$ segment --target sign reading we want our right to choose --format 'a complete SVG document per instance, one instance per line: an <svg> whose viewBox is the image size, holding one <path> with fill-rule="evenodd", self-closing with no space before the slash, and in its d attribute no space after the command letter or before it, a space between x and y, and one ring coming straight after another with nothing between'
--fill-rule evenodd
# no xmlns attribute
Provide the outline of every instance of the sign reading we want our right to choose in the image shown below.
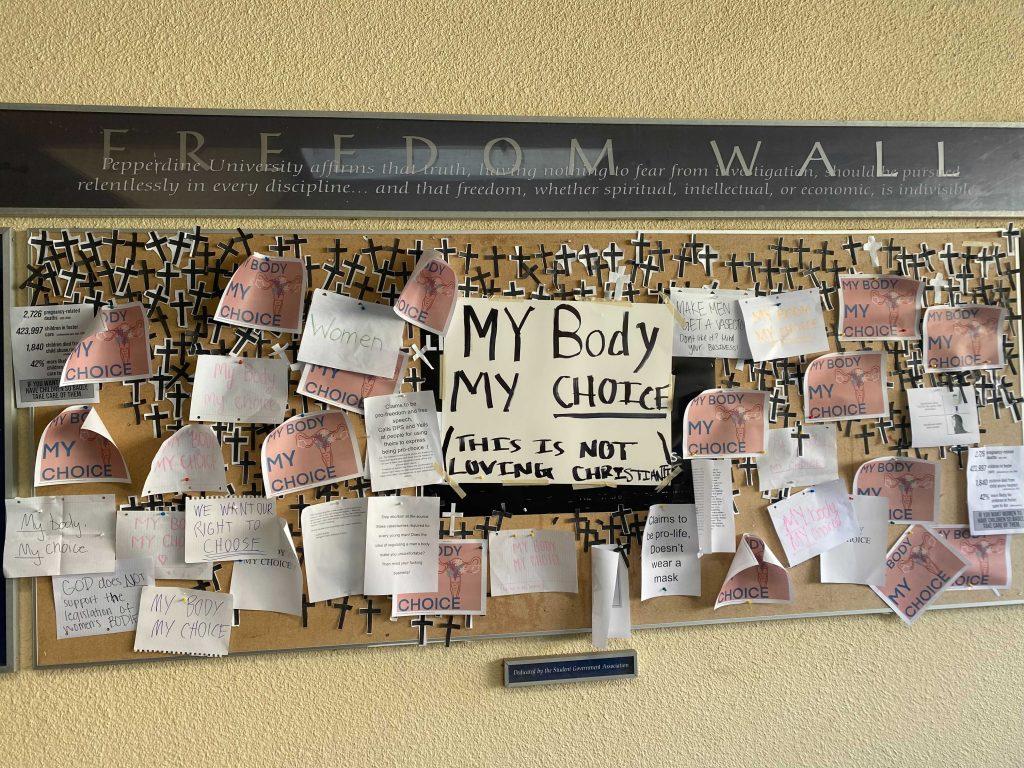
<svg viewBox="0 0 1024 768"><path fill-rule="evenodd" d="M640 304L619 305L585 302L521 302L471 298L460 301L445 341L442 376L444 440L447 473L459 483L489 482L582 483L657 485L670 473L671 451L672 357L673 318L666 305Z"/></svg>

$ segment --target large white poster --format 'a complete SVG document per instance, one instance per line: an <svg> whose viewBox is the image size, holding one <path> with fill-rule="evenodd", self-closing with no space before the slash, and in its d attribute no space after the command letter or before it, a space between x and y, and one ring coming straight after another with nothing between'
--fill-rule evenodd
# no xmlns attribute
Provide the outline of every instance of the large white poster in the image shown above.
<svg viewBox="0 0 1024 768"><path fill-rule="evenodd" d="M540 301L505 301L473 298L460 301L444 344L442 424L448 474L457 482L657 485L670 472L673 317L665 305Z"/></svg>

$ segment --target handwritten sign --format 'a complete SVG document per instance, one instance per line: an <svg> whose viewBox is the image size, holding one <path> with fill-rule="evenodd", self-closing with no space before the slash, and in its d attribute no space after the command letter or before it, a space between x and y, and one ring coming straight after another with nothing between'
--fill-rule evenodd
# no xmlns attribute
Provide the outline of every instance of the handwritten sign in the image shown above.
<svg viewBox="0 0 1024 768"><path fill-rule="evenodd" d="M892 523L929 522L934 520L938 509L941 486L940 478L941 464L926 460L902 457L888 457L868 460L858 468L853 481L853 494L881 497L887 500L889 519Z"/></svg>
<svg viewBox="0 0 1024 768"><path fill-rule="evenodd" d="M142 591L134 647L136 652L158 652L199 656L223 656L228 653L233 615L233 599L230 593L211 592L173 587L145 586Z"/></svg>
<svg viewBox="0 0 1024 768"><path fill-rule="evenodd" d="M683 458L733 458L758 455L764 453L768 419L767 405L768 393L761 391L734 389L711 389L703 392L688 403L684 413Z"/></svg>
<svg viewBox="0 0 1024 768"><path fill-rule="evenodd" d="M44 427L37 449L35 463L34 484L38 487L61 484L97 482L129 483L130 476L126 463L97 412L89 405L67 407Z"/></svg>
<svg viewBox="0 0 1024 768"><path fill-rule="evenodd" d="M838 546L859 532L856 515L842 480L835 480L805 489L769 506L768 511L791 567Z"/></svg>
<svg viewBox="0 0 1024 768"><path fill-rule="evenodd" d="M763 492L779 488L788 488L796 486L809 486L833 480L838 478L837 436L835 427L829 425L808 425L804 430L802 449L799 436L794 436L795 429L769 429L765 453L756 458L759 491Z"/></svg>
<svg viewBox="0 0 1024 768"><path fill-rule="evenodd" d="M925 363L925 372L981 370L1004 367L1003 330L1007 313L1005 308L997 306L966 304L957 306L934 306L925 310L923 324Z"/></svg>
<svg viewBox="0 0 1024 768"><path fill-rule="evenodd" d="M220 298L214 320L228 324L276 332L298 333L301 328L302 307L306 291L306 274L303 262L293 258L278 258L255 253L237 267Z"/></svg>
<svg viewBox="0 0 1024 768"><path fill-rule="evenodd" d="M52 582L55 611L56 632L58 638L79 637L132 631L136 629L142 587L154 584L153 562L148 558L117 560L113 572L109 574L86 574L71 576L52 576Z"/></svg>
<svg viewBox="0 0 1024 768"><path fill-rule="evenodd" d="M151 463L150 471L143 486L142 496L172 493L211 491L225 491L227 482L225 466L220 444L213 429L207 425L188 424L174 433L162 443Z"/></svg>
<svg viewBox="0 0 1024 768"><path fill-rule="evenodd" d="M968 562L967 567L947 589L953 590L1005 589L1010 587L1012 575L1011 560L1011 549L1007 534L983 535L972 535L967 524L932 526L931 531L942 538L947 545L956 550L961 557Z"/></svg>
<svg viewBox="0 0 1024 768"><path fill-rule="evenodd" d="M89 331L73 348L62 370L60 386L76 384L140 380L147 379L152 375L147 316L142 303L135 302L115 307L102 307L89 327Z"/></svg>
<svg viewBox="0 0 1024 768"><path fill-rule="evenodd" d="M568 531L545 529L522 529L494 532L489 536L491 589L492 596L547 592L578 593L577 556L574 535Z"/></svg>
<svg viewBox="0 0 1024 768"><path fill-rule="evenodd" d="M805 418L808 423L851 420L884 417L888 415L887 378L886 354L882 352L828 353L811 361L804 376L804 404Z"/></svg>
<svg viewBox="0 0 1024 768"><path fill-rule="evenodd" d="M11 359L15 382L16 407L81 404L99 402L98 384L76 384L65 387L59 386L63 367L75 346L89 331L95 314L93 305L88 304L59 304L46 306L14 307L10 309L10 327Z"/></svg>
<svg viewBox="0 0 1024 768"><path fill-rule="evenodd" d="M184 558L186 563L197 563L240 560L271 555L276 552L278 532L270 527L276 522L276 503L273 499L250 497L218 497L214 498L187 498L185 502L186 526L184 540Z"/></svg>
<svg viewBox="0 0 1024 768"><path fill-rule="evenodd" d="M672 322L670 310L664 305L502 301L483 299L462 299L446 339L442 374L447 473L459 483L528 481L570 484L657 485L670 473L671 352Z"/></svg>
<svg viewBox="0 0 1024 768"><path fill-rule="evenodd" d="M788 603L792 600L791 583L788 573L761 538L750 534L743 534L715 602L714 610L731 605L750 603Z"/></svg>
<svg viewBox="0 0 1024 768"><path fill-rule="evenodd" d="M944 539L922 525L914 525L907 529L886 555L884 584L870 587L907 625L912 625L964 571L969 564L961 555L945 543Z"/></svg>
<svg viewBox="0 0 1024 768"><path fill-rule="evenodd" d="M36 576L71 575L85 573L108 573L114 570L115 552L114 497L109 495L78 495L63 497L39 497L6 499L7 520L3 561L4 575L10 578Z"/></svg>
<svg viewBox="0 0 1024 768"><path fill-rule="evenodd" d="M756 362L816 353L827 351L829 347L821 305L820 292L817 288L743 299L739 301L752 358Z"/></svg>
<svg viewBox="0 0 1024 768"><path fill-rule="evenodd" d="M118 511L116 518L116 551L118 560L145 557L152 560L155 579L211 580L213 567L208 563L186 564L185 559L185 511L178 509L136 509Z"/></svg>
<svg viewBox="0 0 1024 768"><path fill-rule="evenodd" d="M921 336L918 323L924 285L922 281L907 277L892 275L839 275L838 280L841 311L839 333L842 338L870 341L917 339Z"/></svg>
<svg viewBox="0 0 1024 768"><path fill-rule="evenodd" d="M487 550L485 541L467 539L456 541L439 541L437 568L439 576L437 589L429 592L401 593L393 595L392 616L409 616L421 614L452 615L484 615L486 611Z"/></svg>
<svg viewBox="0 0 1024 768"><path fill-rule="evenodd" d="M670 291L670 297L678 315L674 329L672 353L674 357L699 357L747 359L751 356L738 299L751 297L754 293L744 290L685 288L672 287Z"/></svg>
<svg viewBox="0 0 1024 768"><path fill-rule="evenodd" d="M306 364L303 368L298 387L299 394L318 401L360 414L364 412L364 402L367 398L395 394L401 388L404 372L410 356L406 353L401 353L397 358L393 375L386 377L340 370L319 365Z"/></svg>
<svg viewBox="0 0 1024 768"><path fill-rule="evenodd" d="M263 442L261 459L264 486L270 496L278 497L284 494L339 482L363 475L362 461L348 415L339 411L321 411L292 417L269 433Z"/></svg>
<svg viewBox="0 0 1024 768"><path fill-rule="evenodd" d="M442 336L446 334L454 312L458 295L457 290L458 280L454 271L441 255L434 254L421 257L403 289L394 307L394 311L401 317L414 325Z"/></svg>
<svg viewBox="0 0 1024 768"><path fill-rule="evenodd" d="M393 375L395 363L403 342L405 326L403 320L394 313L391 307L357 299L324 290L317 290L313 293L297 357L299 361L347 371L385 377Z"/></svg>
<svg viewBox="0 0 1024 768"><path fill-rule="evenodd" d="M288 394L288 363L280 358L249 358L213 355L201 355L196 358L195 378L189 408L189 420L203 422L232 422L278 424L283 420L287 406Z"/></svg>

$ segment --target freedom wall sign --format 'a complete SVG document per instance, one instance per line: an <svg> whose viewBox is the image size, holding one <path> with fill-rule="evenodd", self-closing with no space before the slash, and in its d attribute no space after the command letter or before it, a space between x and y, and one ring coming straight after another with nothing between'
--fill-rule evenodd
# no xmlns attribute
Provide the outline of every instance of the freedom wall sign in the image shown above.
<svg viewBox="0 0 1024 768"><path fill-rule="evenodd" d="M598 119L419 116L339 113L254 112L35 105L0 106L0 210L19 213L230 214L356 216L562 217L685 216L1019 215L1024 211L1024 124L798 123L692 122Z"/></svg>

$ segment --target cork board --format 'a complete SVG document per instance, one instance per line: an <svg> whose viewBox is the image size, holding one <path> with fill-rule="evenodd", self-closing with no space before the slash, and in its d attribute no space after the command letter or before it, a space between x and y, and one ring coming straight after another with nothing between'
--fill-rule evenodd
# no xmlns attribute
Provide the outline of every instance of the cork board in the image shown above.
<svg viewBox="0 0 1024 768"><path fill-rule="evenodd" d="M605 300L611 268L623 267L622 301L655 302L669 285L739 287L765 292L820 287L833 351L885 350L889 366L890 417L839 424L839 468L848 485L858 465L871 457L909 455L943 462L941 522L967 522L963 470L966 452L953 449L911 449L905 387L973 383L979 393L982 444L1021 444L1019 231L1007 230L832 232L308 233L188 230L163 232L75 229L29 233L15 262L15 304L143 301L149 313L156 374L151 382L103 385L98 411L130 465L132 486L93 484L48 489L52 493L113 493L123 509L181 507L183 496L143 499L137 495L158 445L185 423L195 355L205 352L294 358L299 337L232 327L208 321L235 266L251 251L297 257L306 263L309 290L323 288L382 303L394 303L420 252L442 251L459 275L462 296L574 301ZM422 617L390 621L388 600L358 597L305 606L302 617L242 610L231 638L232 653L393 643L450 642L486 637L586 631L590 622L589 546L612 541L624 547L631 567L632 615L635 628L888 610L866 586L820 585L817 558L790 569L795 600L787 605L741 605L712 610L732 554L711 554L702 558L703 595L639 601L639 546L648 503L686 499L686 482L681 479L660 494L590 491L585 505L553 501L525 509L488 502L468 505L475 513L441 522L445 537L479 537L495 529L560 526L574 531L579 556L580 594L550 594L492 598L485 617ZM837 338L837 276L853 271L912 275L926 281L925 304L948 302L952 290L963 302L1002 303L1011 310L1006 367L1000 371L937 376L923 373L919 342L849 342ZM148 658L132 651L133 633L57 640L50 579L36 580L37 665L45 666ZM802 420L801 375L807 360L795 359L736 367L715 360L711 385L759 387L778 396L770 427L794 426ZM217 424L232 493L262 495L258 449L270 426ZM753 460L733 460L737 531L760 534L778 556L783 552L764 507L787 492L759 493ZM1024 600L1024 537L1011 537L1015 586L996 595L991 591L947 591L939 605L978 606ZM282 497L277 511L290 522L301 557L300 511L304 505L370 492L365 481L357 480ZM42 430L59 407L17 412L19 434L34 436L18 445L19 494L30 496L32 455ZM195 588L229 590L231 564L216 567L213 582L167 582ZM408 372L402 389L425 388L432 381L429 368L416 359ZM437 339L411 326L405 343L422 351L437 347ZM877 269L862 247L870 234L881 244ZM288 415L320 407L293 394ZM296 390L299 372L291 372L290 391ZM891 541L904 529L891 525Z"/></svg>

